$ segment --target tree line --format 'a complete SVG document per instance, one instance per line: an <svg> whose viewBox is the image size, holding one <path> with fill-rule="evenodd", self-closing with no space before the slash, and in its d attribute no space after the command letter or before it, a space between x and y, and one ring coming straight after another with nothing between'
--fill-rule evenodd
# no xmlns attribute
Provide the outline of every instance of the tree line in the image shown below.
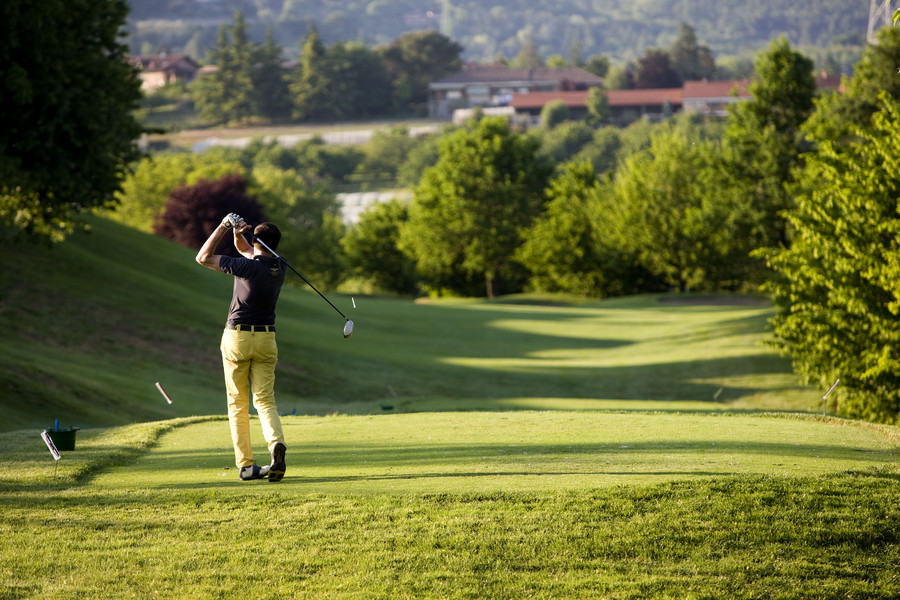
<svg viewBox="0 0 900 600"><path fill-rule="evenodd" d="M218 40L209 57L214 70L201 75L188 89L190 97L203 118L212 123L244 123L252 120L283 121L327 121L405 115L427 115L429 84L461 69L460 46L434 30L409 32L387 45L371 49L359 43L338 42L330 46L324 44L315 26L311 25L304 41L296 64L285 66L282 49L275 41L270 30L262 44L248 38L246 22L238 11L232 24L221 26ZM581 67L603 79L605 89L643 89L680 87L685 81L734 77L735 73L716 64L711 50L698 42L692 26L682 23L671 46L664 49L649 49L635 62L624 65L611 65L608 57L593 55L586 59L574 54L568 60L560 56L542 57L528 39L519 53L510 60L501 62L512 68ZM144 105L151 107L165 102L171 91L163 88L147 99Z"/></svg>
<svg viewBox="0 0 900 600"><path fill-rule="evenodd" d="M814 59L818 70L829 67L848 74L866 40L867 4L856 0L820 0L812 12L806 5L780 0L762 0L752 3L716 0L677 0L665 4L627 0L562 0L549 4L533 0L508 1L442 0L231 0L215 3L186 0L132 0L129 26L132 54L150 54L166 48L171 53L184 52L201 59L216 42L216 23L230 19L235 10L242 11L250 23L252 34L261 40L267 27L273 29L276 39L292 53L313 22L327 45L342 40L354 40L371 47L389 44L409 31L435 29L464 48L463 60L478 62L512 59L530 41L541 56L608 56L614 64L625 65L639 58L647 48L670 47L680 23L693 23L699 38L712 49L720 62L733 69L752 62L753 56L773 38L783 35Z"/></svg>
<svg viewBox="0 0 900 600"><path fill-rule="evenodd" d="M460 46L435 31L422 31L405 34L391 44L373 49L358 43L338 42L326 47L314 25L310 25L296 66L285 66L282 48L276 43L270 29L263 43L254 42L248 37L246 23L239 11L231 25L221 25L218 41L209 55L214 71L202 75L191 86L191 96L196 106L207 120L218 123L246 122L255 117L271 120L331 121L411 113L426 114L429 82L461 69Z"/></svg>

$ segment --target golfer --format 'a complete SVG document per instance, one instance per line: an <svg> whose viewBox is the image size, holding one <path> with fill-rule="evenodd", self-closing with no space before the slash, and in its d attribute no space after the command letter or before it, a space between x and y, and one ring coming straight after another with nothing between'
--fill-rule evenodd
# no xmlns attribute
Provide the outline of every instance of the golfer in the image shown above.
<svg viewBox="0 0 900 600"><path fill-rule="evenodd" d="M195 260L202 266L234 276L233 294L228 317L221 343L227 398L229 420L239 478L244 481L268 478L270 482L281 481L286 470L285 460L286 446L274 395L275 368L277 361L277 347L275 337L275 308L285 276L285 265L257 243L251 245L243 235L251 227L239 216L233 213L225 217L199 250ZM264 438L271 455L271 465L260 467L255 464L249 430L249 406L252 389L254 406L258 412ZM281 238L281 232L272 222L256 225L253 235L276 251ZM242 257L232 257L214 254L216 248L229 229L233 230L234 245Z"/></svg>

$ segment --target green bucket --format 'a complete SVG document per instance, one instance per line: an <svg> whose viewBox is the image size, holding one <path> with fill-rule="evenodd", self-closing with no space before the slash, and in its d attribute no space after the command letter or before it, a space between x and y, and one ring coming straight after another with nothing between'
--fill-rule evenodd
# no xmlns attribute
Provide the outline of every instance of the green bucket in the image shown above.
<svg viewBox="0 0 900 600"><path fill-rule="evenodd" d="M80 428L74 427L67 430L53 430L49 429L45 430L53 442L54 445L58 451L74 451L75 447L76 432Z"/></svg>

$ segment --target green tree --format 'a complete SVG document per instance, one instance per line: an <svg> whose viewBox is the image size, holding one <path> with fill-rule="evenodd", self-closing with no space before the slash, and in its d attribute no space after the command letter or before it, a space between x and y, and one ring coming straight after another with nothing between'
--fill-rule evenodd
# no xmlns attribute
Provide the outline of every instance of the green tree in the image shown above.
<svg viewBox="0 0 900 600"><path fill-rule="evenodd" d="M253 85L255 92L255 103L258 115L274 121L285 120L291 116L292 106L287 79L288 74L282 63L282 48L276 43L272 28L268 28L263 46L256 48L256 60L253 72Z"/></svg>
<svg viewBox="0 0 900 600"><path fill-rule="evenodd" d="M408 220L408 207L403 203L395 199L385 203L378 204L362 214L357 225L349 229L341 242L350 272L358 277L371 281L378 289L389 292L411 295L417 291L415 262L398 248L399 236L404 223Z"/></svg>
<svg viewBox="0 0 900 600"><path fill-rule="evenodd" d="M663 128L653 134L650 147L627 158L617 171L615 184L621 218L618 233L623 250L636 252L649 271L665 278L668 283L681 291L699 288L717 288L722 278L733 248L735 227L733 210L727 196L723 197L708 185L720 151L697 126L681 124L678 128Z"/></svg>
<svg viewBox="0 0 900 600"><path fill-rule="evenodd" d="M556 99L548 102L542 109L540 115L540 119L541 125L544 129L551 130L568 120L569 116L569 108L562 100Z"/></svg>
<svg viewBox="0 0 900 600"><path fill-rule="evenodd" d="M0 239L14 240L32 238L59 240L74 228L80 211L114 205L116 194L131 162L139 156L134 142L143 131L133 114L141 97L137 72L126 62L128 49L121 43L129 5L121 0L42 1L6 0L0 4Z"/></svg>
<svg viewBox="0 0 900 600"><path fill-rule="evenodd" d="M634 86L639 89L672 88L681 87L682 81L667 52L663 50L650 49L639 59L635 79Z"/></svg>
<svg viewBox="0 0 900 600"><path fill-rule="evenodd" d="M538 52L532 36L529 32L525 36L518 54L511 60L509 66L512 68L540 68L545 66L545 62Z"/></svg>
<svg viewBox="0 0 900 600"><path fill-rule="evenodd" d="M818 152L809 157L805 176L809 181L788 218L795 231L791 247L767 252L769 263L780 276L768 286L778 309L773 322L779 346L792 357L795 370L822 386L829 386L840 377L841 385L835 397L840 399L839 412L848 416L897 423L900 416L900 357L897 353L900 341L900 181L896 176L900 153L900 105L886 93L882 94L883 110L874 115L872 128L860 130L857 139L842 145L823 140Z"/></svg>
<svg viewBox="0 0 900 600"><path fill-rule="evenodd" d="M548 201L544 211L523 235L524 241L514 257L531 272L530 284L536 291L562 292L591 296L600 296L604 287L603 258L599 253L600 247L597 228L603 221L593 196L600 184L590 163L568 163L561 174L551 182L547 193Z"/></svg>
<svg viewBox="0 0 900 600"><path fill-rule="evenodd" d="M303 120L318 120L329 114L330 108L329 104L331 96L329 88L330 82L325 67L325 61L326 49L315 26L311 24L301 49L300 58L289 87L294 107L294 117Z"/></svg>
<svg viewBox="0 0 900 600"><path fill-rule="evenodd" d="M541 209L544 189L554 166L539 157L537 140L513 133L505 118L487 117L468 127L443 136L439 163L425 171L420 184L415 190L409 221L401 233L401 249L416 260L420 278L433 289L456 286L458 292L462 283L481 276L488 297L495 296L498 280L510 279L514 274L511 256L520 242L519 231L528 226Z"/></svg>
<svg viewBox="0 0 900 600"><path fill-rule="evenodd" d="M410 152L419 144L418 140L409 135L409 129L404 126L396 126L388 130L378 130L372 136L361 148L365 156L358 168L358 172L373 178L391 180L396 179L398 170L407 158Z"/></svg>
<svg viewBox="0 0 900 600"><path fill-rule="evenodd" d="M593 55L588 58L587 62L584 66L585 70L601 78L605 78L610 68L610 62L608 57L596 55Z"/></svg>
<svg viewBox="0 0 900 600"><path fill-rule="evenodd" d="M810 148L804 141L801 127L812 111L816 86L812 71L812 61L792 49L784 37L772 43L768 51L760 54L756 62L757 79L748 87L753 99L730 104L728 124L725 134L733 185L739 189L748 210L755 212L757 226L752 233L758 246L765 246L788 243L787 229L782 212L791 206L792 199L789 187L793 181L793 173L802 163L801 154Z"/></svg>
<svg viewBox="0 0 900 600"><path fill-rule="evenodd" d="M354 43L336 43L326 51L323 69L326 79L330 82L328 86L329 97L328 110L323 111L326 116L333 119L346 119L352 117L369 117L387 113L390 106L390 85L384 65L379 56L362 44Z"/></svg>
<svg viewBox="0 0 900 600"><path fill-rule="evenodd" d="M431 82L460 70L462 66L461 55L464 48L448 37L436 31L430 30L403 34L390 45L376 48L376 52L381 56L386 68L391 86L395 109L402 112L412 111L423 114L427 113L428 87Z"/></svg>
<svg viewBox="0 0 900 600"><path fill-rule="evenodd" d="M607 126L593 131L592 142L583 146L579 152L571 159L576 162L589 161L597 175L615 171L619 150L623 146L618 127Z"/></svg>
<svg viewBox="0 0 900 600"><path fill-rule="evenodd" d="M881 28L878 33L878 43L867 45L860 61L854 68L853 77L844 81L846 91L827 93L815 101L815 109L803 129L815 141L835 140L842 143L853 141L856 128L869 128L872 117L880 108L878 97L883 90L893 98L900 100L900 78L897 73L900 68L900 28L894 26Z"/></svg>
<svg viewBox="0 0 900 600"><path fill-rule="evenodd" d="M200 76L194 84L193 91L194 101L204 117L216 122L244 122L257 113L256 96L254 89L254 65L256 54L254 45L247 36L245 20L241 12L236 10L233 25L223 24L220 28L216 44L209 54L210 62L216 66L215 70Z"/></svg>
<svg viewBox="0 0 900 600"><path fill-rule="evenodd" d="M556 163L561 164L569 160L586 146L592 142L594 132L585 122L567 121L552 129L540 129L531 135L539 136L541 147L541 154L546 156Z"/></svg>
<svg viewBox="0 0 900 600"><path fill-rule="evenodd" d="M716 65L711 51L708 47L699 45L693 28L684 23L680 23L678 33L678 37L668 51L673 65L682 81L689 81L707 79L712 79L716 74Z"/></svg>
<svg viewBox="0 0 900 600"><path fill-rule="evenodd" d="M214 181L224 176L234 174L244 175L245 171L240 163L214 154L156 153L144 157L137 163L123 181L121 190L117 194L117 205L108 213L107 217L136 229L150 233L157 220L163 212L172 192L182 186L193 185L202 180Z"/></svg>
<svg viewBox="0 0 900 600"><path fill-rule="evenodd" d="M610 121L611 115L611 110L608 97L605 91L598 87L592 87L589 92L588 98L586 104L588 114L585 120L590 126L596 128L606 124Z"/></svg>

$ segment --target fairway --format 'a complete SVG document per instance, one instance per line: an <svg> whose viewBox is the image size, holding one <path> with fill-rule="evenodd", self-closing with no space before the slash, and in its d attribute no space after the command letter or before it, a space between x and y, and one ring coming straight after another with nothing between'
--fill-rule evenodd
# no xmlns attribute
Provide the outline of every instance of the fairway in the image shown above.
<svg viewBox="0 0 900 600"><path fill-rule="evenodd" d="M284 417L284 427L289 446L289 472L282 483L240 482L233 464L227 421L215 420L178 427L163 436L159 444L133 464L105 471L90 483L98 490L195 489L233 490L234 494L264 493L315 494L446 494L578 490L741 475L812 476L897 465L900 454L899 444L880 429L834 419L827 420L769 415L567 412L518 412L510 413L435 413L382 416ZM256 421L252 424L258 464L269 464Z"/></svg>

